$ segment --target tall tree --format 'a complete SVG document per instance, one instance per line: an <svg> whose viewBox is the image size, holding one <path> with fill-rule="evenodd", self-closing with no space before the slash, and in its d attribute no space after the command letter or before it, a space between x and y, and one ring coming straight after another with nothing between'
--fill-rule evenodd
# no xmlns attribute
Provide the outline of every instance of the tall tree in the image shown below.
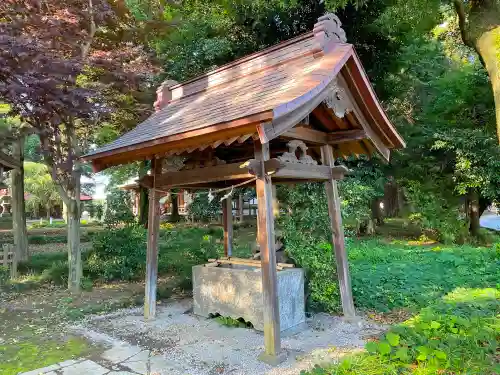
<svg viewBox="0 0 500 375"><path fill-rule="evenodd" d="M11 105L11 115L17 116L32 127L39 136L44 162L48 166L57 190L68 209L68 251L69 269L68 288L74 291L79 290L81 273L80 230L80 190L81 164L79 159L84 149L88 148L94 130L103 119L111 116L113 103L109 101L109 93L136 87L152 69L149 59L141 47L129 42L124 31L127 25L124 21L127 16L117 2L114 10L105 0L57 0L49 2L30 0L9 0L0 2L0 100Z"/></svg>
<svg viewBox="0 0 500 375"><path fill-rule="evenodd" d="M386 10L379 18L378 27L385 29L388 34L396 34L400 37L405 33L412 38L417 33L426 32L443 21L443 8L453 9L458 22L461 40L464 45L473 49L477 54L480 61L488 72L495 104L497 137L500 143L500 0L417 0L413 1L401 0L396 0L390 3ZM350 3L360 7L372 8L372 1L364 0L325 0L326 6L331 9L341 8Z"/></svg>
<svg viewBox="0 0 500 375"><path fill-rule="evenodd" d="M39 207L45 207L47 219L49 218L53 207L56 205L61 204L62 201L57 191L54 183L46 165L45 164L30 162L24 162L25 180L25 192L29 194L27 201L28 207L36 213L38 213Z"/></svg>
<svg viewBox="0 0 500 375"><path fill-rule="evenodd" d="M20 168L11 171L12 201L13 228L14 238L14 242L16 250L16 256L18 260L26 260L28 256L28 249L25 206L24 191L25 184L24 183L24 136L19 135L12 145L12 149L13 157L20 163Z"/></svg>

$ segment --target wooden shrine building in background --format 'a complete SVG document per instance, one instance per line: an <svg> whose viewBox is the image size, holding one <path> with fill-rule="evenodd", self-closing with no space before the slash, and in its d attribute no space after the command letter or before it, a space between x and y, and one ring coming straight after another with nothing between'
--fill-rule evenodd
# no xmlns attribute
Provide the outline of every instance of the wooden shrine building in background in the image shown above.
<svg viewBox="0 0 500 375"><path fill-rule="evenodd" d="M404 147L404 142L383 111L353 46L347 43L339 19L332 13L319 18L312 31L235 61L203 75L180 84L173 81L165 81L157 92L156 113L132 130L110 143L86 155L84 159L91 162L96 172L112 166L147 159L153 160L151 173L139 182L150 189L145 318L155 317L160 192L172 188L201 189L230 187L255 178L258 206L258 239L260 247L264 304L264 330L265 352L262 358L270 362L278 362L281 354L276 270L272 184L296 183L321 180L325 184L344 316L355 316L336 181L344 176L346 168L334 165L336 158L376 154L388 161L391 149ZM230 211L226 202L225 216L225 248L229 251L232 234Z"/></svg>

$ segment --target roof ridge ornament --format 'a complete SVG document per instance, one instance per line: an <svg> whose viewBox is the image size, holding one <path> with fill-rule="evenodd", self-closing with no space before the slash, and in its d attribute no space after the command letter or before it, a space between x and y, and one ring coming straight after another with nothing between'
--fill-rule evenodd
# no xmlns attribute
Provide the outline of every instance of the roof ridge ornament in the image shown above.
<svg viewBox="0 0 500 375"><path fill-rule="evenodd" d="M156 100L154 103L155 112L158 112L162 109L169 103L172 98L172 92L171 88L179 83L174 80L168 79L163 81L161 85L157 88L156 93L157 95Z"/></svg>
<svg viewBox="0 0 500 375"><path fill-rule="evenodd" d="M330 42L337 43L346 43L347 39L344 31L341 27L342 24L340 20L334 13L328 13L318 18L318 22L314 25L313 32L315 37L320 44L321 48L325 51L327 46Z"/></svg>

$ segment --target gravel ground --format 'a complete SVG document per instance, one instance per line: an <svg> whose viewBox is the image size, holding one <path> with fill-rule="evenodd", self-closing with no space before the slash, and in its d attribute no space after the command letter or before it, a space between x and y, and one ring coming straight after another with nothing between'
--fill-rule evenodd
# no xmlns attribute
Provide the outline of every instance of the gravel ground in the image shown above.
<svg viewBox="0 0 500 375"><path fill-rule="evenodd" d="M308 319L305 329L297 333L288 335L282 339L282 346L288 355L288 360L276 367L272 367L257 360L257 356L263 351L263 334L252 329L232 328L220 325L217 321L196 316L191 313L192 299L169 302L158 306L157 317L154 321L145 322L142 316L142 309L126 309L112 314L90 318L80 326L74 328L77 332L97 341L105 342L113 348L109 353L121 353L119 358L114 359L107 354L102 357L135 373L141 373L141 366L147 369L148 374L189 375L214 375L218 374L247 375L278 375L299 374L301 370L310 368L319 363L336 361L346 354L360 350L364 344L363 338L378 334L383 331L384 327L362 320L357 323L346 323L341 318L324 314L318 314ZM93 358L97 363L101 362L99 358Z"/></svg>

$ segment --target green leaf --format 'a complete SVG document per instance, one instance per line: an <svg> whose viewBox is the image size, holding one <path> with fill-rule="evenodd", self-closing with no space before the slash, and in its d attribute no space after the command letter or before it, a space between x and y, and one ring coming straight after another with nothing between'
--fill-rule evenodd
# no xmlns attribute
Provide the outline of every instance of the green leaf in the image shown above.
<svg viewBox="0 0 500 375"><path fill-rule="evenodd" d="M408 361L409 357L408 353L408 349L406 348L400 348L396 351L395 356L395 357L400 359L400 360L404 362Z"/></svg>
<svg viewBox="0 0 500 375"><path fill-rule="evenodd" d="M424 346L419 346L415 349L420 353L428 355L430 351L428 347Z"/></svg>
<svg viewBox="0 0 500 375"><path fill-rule="evenodd" d="M398 346L400 341L400 336L397 334L390 332L386 334L386 338L390 345L396 347L394 346Z"/></svg>
<svg viewBox="0 0 500 375"><path fill-rule="evenodd" d="M441 327L441 324L440 323L436 321L432 321L430 325L432 329L437 329Z"/></svg>
<svg viewBox="0 0 500 375"><path fill-rule="evenodd" d="M383 341L385 342L380 342L378 345L378 350L381 355L386 355L390 353L391 351L391 347L388 342Z"/></svg>
<svg viewBox="0 0 500 375"><path fill-rule="evenodd" d="M427 359L427 355L425 354L419 354L416 359L420 361L425 361Z"/></svg>
<svg viewBox="0 0 500 375"><path fill-rule="evenodd" d="M433 353L435 357L441 360L446 360L447 358L447 356L445 352L438 350L434 350Z"/></svg>
<svg viewBox="0 0 500 375"><path fill-rule="evenodd" d="M377 342L371 341L367 343L366 342L365 348L369 353L374 354L378 352L378 346Z"/></svg>

